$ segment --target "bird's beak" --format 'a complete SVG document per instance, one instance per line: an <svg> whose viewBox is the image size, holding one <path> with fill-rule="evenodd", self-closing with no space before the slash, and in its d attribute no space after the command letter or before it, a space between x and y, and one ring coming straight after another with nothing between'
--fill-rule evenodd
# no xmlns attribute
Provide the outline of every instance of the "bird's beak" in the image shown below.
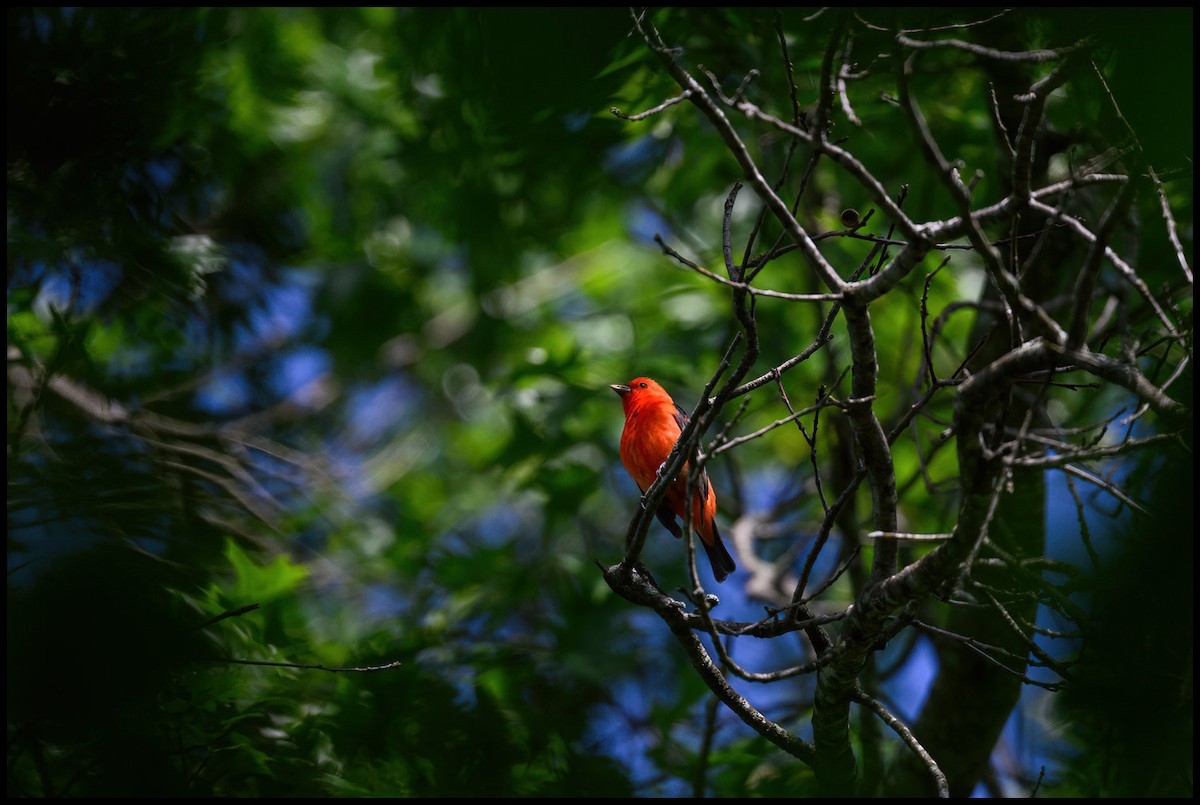
<svg viewBox="0 0 1200 805"><path fill-rule="evenodd" d="M631 391L631 389L628 385L620 384L611 384L610 388L619 395L623 396Z"/></svg>

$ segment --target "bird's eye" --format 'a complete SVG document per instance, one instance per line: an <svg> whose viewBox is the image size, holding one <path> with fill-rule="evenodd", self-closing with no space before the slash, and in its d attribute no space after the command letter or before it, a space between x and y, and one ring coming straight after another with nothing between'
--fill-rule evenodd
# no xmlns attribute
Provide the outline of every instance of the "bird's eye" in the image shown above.
<svg viewBox="0 0 1200 805"><path fill-rule="evenodd" d="M648 387L647 383L643 382L638 385L642 388L648 388Z"/></svg>

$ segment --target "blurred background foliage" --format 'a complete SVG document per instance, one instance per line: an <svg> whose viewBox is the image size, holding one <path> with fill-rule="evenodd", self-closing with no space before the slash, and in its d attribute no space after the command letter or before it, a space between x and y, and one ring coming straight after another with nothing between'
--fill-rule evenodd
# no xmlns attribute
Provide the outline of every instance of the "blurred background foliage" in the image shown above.
<svg viewBox="0 0 1200 805"><path fill-rule="evenodd" d="M690 408L735 328L723 290L661 256L654 235L718 271L721 210L736 167L687 104L638 124L616 119L609 107L638 113L677 93L619 10L271 9L116 10L8 10L8 795L625 795L693 792L707 693L656 619L611 598L594 562L615 562L636 497L615 456L622 417L606 384L652 374ZM773 12L670 10L657 22L730 89L756 66L755 95L783 118L792 116ZM880 34L854 43L868 75L854 92L862 129L836 123L891 192L907 183L913 217L948 217L953 211L914 155ZM918 63L921 100L945 149L985 172L977 195L1000 199L987 98L961 56L934 54ZM1190 135L1154 116L1191 121L1191 38L1175 52L1158 52L1171 79L1123 108L1166 168L1168 196L1191 241ZM794 433L752 443L713 466L727 520L812 490L807 445ZM808 790L812 777L720 712L708 791L767 796ZM894 418L912 402L921 361L918 304L930 265L871 312L882 345L880 415ZM952 527L954 459L946 450L921 470L912 440L895 448L904 506L931 532ZM1095 89L1054 99L1049 120L1086 157L1090 142L1125 138L1105 96ZM764 370L809 344L827 309L760 303ZM1072 42L1095 17L1098 36L1125 31L1115 18L1094 12L1010 17L1004 34L1029 47ZM868 203L823 164L803 197L802 220L816 232L836 228L841 210ZM780 11L800 90L811 99L829 24ZM833 344L787 377L797 408L836 381L849 360L837 327ZM1141 263L1151 284L1175 281L1155 198L1144 198ZM978 295L982 274L967 252L929 288L931 311ZM946 374L963 360L972 320L967 312L948 317L935 364ZM654 534L645 557L668 590L685 580L678 544ZM1138 85L1150 45L1106 49L1114 88ZM820 290L798 258L773 263L763 282L783 292ZM812 681L803 681L765 706L787 723L802 714ZM751 142L768 175L781 173L787 143L770 132ZM753 396L740 433L787 415L770 394ZM835 266L856 266L869 244L841 239L823 245ZM726 588L728 618L757 619L762 607ZM1071 754L1042 727L1033 765ZM799 536L810 539L816 502L788 510ZM734 221L744 238L758 210L743 198ZM388 670L341 672L287 666L362 667L400 662ZM770 664L799 648L771 646ZM755 254L779 235L766 227Z"/></svg>

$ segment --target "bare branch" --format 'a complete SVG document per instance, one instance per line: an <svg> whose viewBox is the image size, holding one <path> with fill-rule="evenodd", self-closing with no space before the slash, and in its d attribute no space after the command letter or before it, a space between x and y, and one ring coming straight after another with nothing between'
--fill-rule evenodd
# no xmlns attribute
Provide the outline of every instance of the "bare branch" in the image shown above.
<svg viewBox="0 0 1200 805"><path fill-rule="evenodd" d="M1161 180L1152 168L1148 168L1148 172L1155 186L1164 220L1167 226L1168 236L1189 285L1193 283L1193 275L1184 252L1183 246L1179 238L1177 225L1173 215Z"/></svg>
<svg viewBox="0 0 1200 805"><path fill-rule="evenodd" d="M229 658L223 658L215 661L233 664L271 667L290 668L302 670L318 670L336 673L364 673L389 670L402 666L401 661L397 660L382 665L353 667L332 667L316 664L305 664L280 662L245 660Z"/></svg>
<svg viewBox="0 0 1200 805"><path fill-rule="evenodd" d="M1003 51L958 39L924 40L912 39L903 33L897 36L897 41L904 46L916 49L927 49L943 47L961 50L979 56L999 61L1019 63L1040 63L1060 59L1087 44L1087 40L1082 40L1070 46L1055 50L1009 51Z"/></svg>
<svg viewBox="0 0 1200 805"><path fill-rule="evenodd" d="M643 120L689 98L691 94L691 90L686 90L678 96L671 98L659 105L643 112L631 115L624 113L615 106L610 109L611 114L621 119L629 121L638 121Z"/></svg>
<svg viewBox="0 0 1200 805"><path fill-rule="evenodd" d="M855 692L854 698L856 702L869 708L902 739L912 752L916 754L929 771L934 781L937 792L938 798L949 798L949 786L946 778L934 758L923 748L909 728L888 710L875 698L870 696L859 688Z"/></svg>

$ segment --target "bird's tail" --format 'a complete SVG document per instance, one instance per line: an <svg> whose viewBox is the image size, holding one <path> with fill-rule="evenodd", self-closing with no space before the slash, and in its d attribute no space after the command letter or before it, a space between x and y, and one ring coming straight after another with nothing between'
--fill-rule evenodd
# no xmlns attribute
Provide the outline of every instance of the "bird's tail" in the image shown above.
<svg viewBox="0 0 1200 805"><path fill-rule="evenodd" d="M715 578L718 583L723 582L728 575L736 570L736 564L724 544L716 524L715 519L711 524L711 542L705 539L700 540L706 552Z"/></svg>

